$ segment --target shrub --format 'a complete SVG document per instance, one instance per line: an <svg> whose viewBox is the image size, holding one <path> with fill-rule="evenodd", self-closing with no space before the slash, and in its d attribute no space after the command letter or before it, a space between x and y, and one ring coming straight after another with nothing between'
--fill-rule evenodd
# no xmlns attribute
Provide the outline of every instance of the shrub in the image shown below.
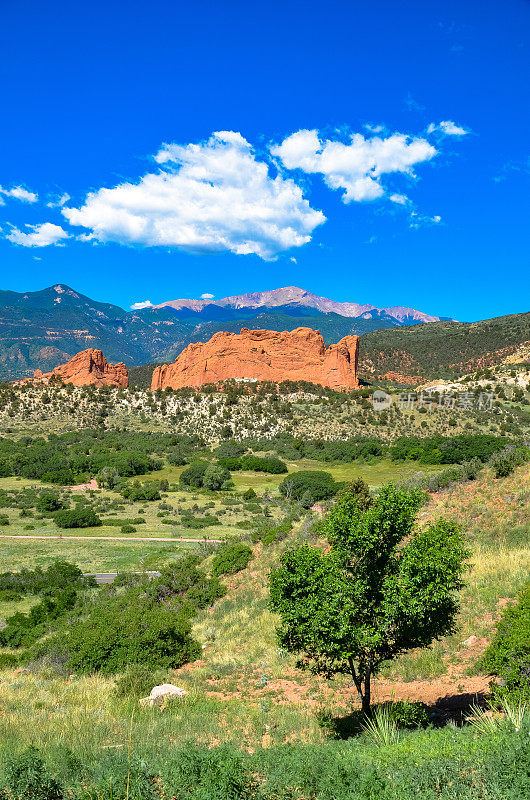
<svg viewBox="0 0 530 800"><path fill-rule="evenodd" d="M7 669L14 668L18 667L19 663L19 655L11 653L0 653L0 669Z"/></svg>
<svg viewBox="0 0 530 800"><path fill-rule="evenodd" d="M9 519L8 515L4 514L0 514L0 526L5 526L9 525Z"/></svg>
<svg viewBox="0 0 530 800"><path fill-rule="evenodd" d="M76 509L68 509L57 511L54 515L54 520L57 526L64 529L95 527L103 524L93 509L87 508L78 508Z"/></svg>
<svg viewBox="0 0 530 800"><path fill-rule="evenodd" d="M282 495L288 499L299 500L304 507L308 508L316 502L328 499L337 493L340 486L334 480L330 473L319 471L301 470L290 475L281 482L279 486L279 490Z"/></svg>
<svg viewBox="0 0 530 800"><path fill-rule="evenodd" d="M182 523L185 528L199 530L211 526L220 525L219 519L213 515L207 514L202 517L196 517L185 515L182 518Z"/></svg>
<svg viewBox="0 0 530 800"><path fill-rule="evenodd" d="M122 525L120 529L122 533L126 534L135 533L137 529L131 524L126 523Z"/></svg>
<svg viewBox="0 0 530 800"><path fill-rule="evenodd" d="M241 457L241 469L253 471L264 472L271 474L283 474L288 472L287 465L281 459L274 457L259 457L251 455Z"/></svg>
<svg viewBox="0 0 530 800"><path fill-rule="evenodd" d="M4 779L6 786L10 792L11 797L27 800L60 800L64 796L61 787L54 777L49 773L39 752L34 746L30 745L22 753L8 757L4 769Z"/></svg>
<svg viewBox="0 0 530 800"><path fill-rule="evenodd" d="M479 668L501 679L503 686L498 686L492 682L491 687L495 695L514 695L530 700L530 582L521 592L515 605L507 607L497 625L495 636L479 662Z"/></svg>
<svg viewBox="0 0 530 800"><path fill-rule="evenodd" d="M243 455L248 449L245 445L235 441L228 441L221 444L214 450L214 454L219 458L237 458Z"/></svg>
<svg viewBox="0 0 530 800"><path fill-rule="evenodd" d="M0 645L17 648L31 646L48 631L50 624L67 611L73 608L77 600L77 595L74 589L70 587L69 588L58 590L54 597L46 597L26 614L18 612L8 618L5 626L0 632Z"/></svg>
<svg viewBox="0 0 530 800"><path fill-rule="evenodd" d="M158 673L154 673L150 667L144 664L138 663L128 664L124 673L117 678L114 690L114 693L119 697L143 697L149 694L153 687L163 681L165 675Z"/></svg>
<svg viewBox="0 0 530 800"><path fill-rule="evenodd" d="M518 448L511 445L506 447L502 450L493 454L489 461L489 464L493 470L496 478L505 477L511 474L516 468L524 463L528 458L528 450L525 448Z"/></svg>
<svg viewBox="0 0 530 800"><path fill-rule="evenodd" d="M202 481L202 486L207 489L214 491L227 488L231 485L231 479L230 472L226 468L219 464L208 464L208 466L204 473Z"/></svg>
<svg viewBox="0 0 530 800"><path fill-rule="evenodd" d="M219 576L225 574L233 574L240 571L248 566L253 554L252 549L247 545L240 543L229 544L221 545L212 562L212 575Z"/></svg>
<svg viewBox="0 0 530 800"><path fill-rule="evenodd" d="M242 493L242 498L245 500L249 500L253 499L257 497L257 495L254 489L250 487Z"/></svg>
<svg viewBox="0 0 530 800"><path fill-rule="evenodd" d="M60 499L59 495L49 492L42 492L36 501L36 510L43 513L52 513L65 508L65 504Z"/></svg>
<svg viewBox="0 0 530 800"><path fill-rule="evenodd" d="M185 470L180 474L180 483L191 488L201 488L203 484L204 476L209 465L207 461L198 461L193 463Z"/></svg>
<svg viewBox="0 0 530 800"><path fill-rule="evenodd" d="M226 590L217 577L207 578L206 574L198 568L202 558L191 554L181 558L175 563L164 568L159 578L151 582L148 589L149 593L159 601L163 601L169 598L179 597L185 602L190 603L198 608L204 608L210 606L217 599L224 596Z"/></svg>
<svg viewBox="0 0 530 800"><path fill-rule="evenodd" d="M431 721L428 708L424 703L420 702L398 701L393 701L384 705L388 710L389 718L395 722L398 728L414 729L420 727L427 727Z"/></svg>
<svg viewBox="0 0 530 800"><path fill-rule="evenodd" d="M121 491L122 496L133 502L149 502L161 500L159 484L151 482L140 483L135 481L132 485L125 486Z"/></svg>
<svg viewBox="0 0 530 800"><path fill-rule="evenodd" d="M87 673L98 671L108 674L122 671L131 663L143 663L151 667L176 668L200 655L200 646L191 638L190 609L184 606L177 610L159 605L139 590L131 590L115 598L106 598L91 608L85 617L74 621L71 625L43 642L42 648L44 652L63 653L71 670Z"/></svg>

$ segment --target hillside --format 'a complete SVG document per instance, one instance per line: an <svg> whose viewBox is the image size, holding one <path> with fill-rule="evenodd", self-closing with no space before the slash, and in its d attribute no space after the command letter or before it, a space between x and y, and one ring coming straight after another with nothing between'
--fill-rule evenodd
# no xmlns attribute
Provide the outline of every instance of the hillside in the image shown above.
<svg viewBox="0 0 530 800"><path fill-rule="evenodd" d="M369 332L360 338L360 371L367 376L384 377L387 373L396 372L409 376L423 376L427 378L440 378L449 377L498 364L530 340L530 313L521 313L470 323L448 322L444 321L412 326Z"/></svg>

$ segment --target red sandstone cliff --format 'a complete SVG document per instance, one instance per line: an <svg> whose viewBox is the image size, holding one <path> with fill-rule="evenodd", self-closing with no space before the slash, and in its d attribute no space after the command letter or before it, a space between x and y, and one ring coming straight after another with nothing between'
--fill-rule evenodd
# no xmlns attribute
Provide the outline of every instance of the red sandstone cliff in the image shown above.
<svg viewBox="0 0 530 800"><path fill-rule="evenodd" d="M326 348L321 333L309 328L300 327L291 332L282 332L242 329L240 334L221 332L214 335L208 342L190 344L178 357L173 364L156 366L153 374L151 389L194 387L236 378L278 382L287 381L307 381L335 389L344 390L358 388L357 369L359 337L351 335Z"/></svg>
<svg viewBox="0 0 530 800"><path fill-rule="evenodd" d="M59 366L50 372L43 374L41 370L35 370L33 378L26 379L20 383L48 383L55 378L65 383L70 383L76 386L93 385L100 387L105 386L128 387L128 373L125 364L120 362L114 365L107 362L101 350L93 349L87 349L77 354L65 364Z"/></svg>

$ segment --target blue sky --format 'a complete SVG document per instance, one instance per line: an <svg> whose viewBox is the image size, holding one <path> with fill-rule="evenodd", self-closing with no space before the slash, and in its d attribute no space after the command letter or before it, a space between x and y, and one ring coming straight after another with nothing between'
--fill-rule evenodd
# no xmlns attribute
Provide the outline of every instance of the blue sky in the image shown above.
<svg viewBox="0 0 530 800"><path fill-rule="evenodd" d="M430 313L470 320L529 310L529 57L530 3L523 0L404 2L221 2L31 2L3 0L0 36L0 80L2 87L0 191L0 288L25 291L63 281L91 297L129 307L137 301L233 294L295 284L332 299L414 307Z"/></svg>

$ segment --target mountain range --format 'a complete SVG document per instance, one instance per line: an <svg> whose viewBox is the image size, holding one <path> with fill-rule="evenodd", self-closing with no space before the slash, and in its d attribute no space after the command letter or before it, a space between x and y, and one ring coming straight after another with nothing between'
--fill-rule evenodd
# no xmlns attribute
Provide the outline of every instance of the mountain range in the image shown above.
<svg viewBox="0 0 530 800"><path fill-rule="evenodd" d="M244 327L252 329L289 330L304 326L320 330L327 346L349 334L361 335L360 365L368 374L379 375L390 371L429 376L434 370L453 369L453 365L469 363L485 354L494 361L496 352L530 340L529 314L512 315L478 323L461 323L400 306L380 308L367 304L336 302L296 287L288 287L213 300L173 300L129 312L113 304L95 301L63 283L39 291L27 292L0 291L0 380L14 380L31 375L36 368L46 372L67 361L79 351L89 348L100 348L110 362L122 361L129 367L171 361L191 342L206 341L220 330L238 332Z"/></svg>
<svg viewBox="0 0 530 800"><path fill-rule="evenodd" d="M387 320L396 325L407 325L445 320L449 318L430 315L412 308L400 306L381 308L368 304L361 304L354 302L339 302L317 295L295 286L290 286L262 292L256 292L226 297L216 301L210 298L197 300L183 299L167 301L152 307L157 309L170 307L179 312L187 311L212 314L214 308L236 310L278 309L295 311L304 311L312 309L324 314L333 313L344 317L381 320Z"/></svg>
<svg viewBox="0 0 530 800"><path fill-rule="evenodd" d="M155 361L171 361L191 342L209 339L218 330L239 331L242 327L278 330L291 330L302 325L321 330L327 345L351 333L361 335L372 330L406 324L430 322L441 319L412 309L398 307L385 309L354 303L341 303L320 297L297 287L289 287L226 298L219 300L175 300L133 311L127 311L118 306L93 300L63 283L39 291L27 292L0 291L0 379L13 380L31 375L37 367L46 372L66 361L80 350L92 347L101 348L110 361L124 361L127 366L139 365Z"/></svg>

